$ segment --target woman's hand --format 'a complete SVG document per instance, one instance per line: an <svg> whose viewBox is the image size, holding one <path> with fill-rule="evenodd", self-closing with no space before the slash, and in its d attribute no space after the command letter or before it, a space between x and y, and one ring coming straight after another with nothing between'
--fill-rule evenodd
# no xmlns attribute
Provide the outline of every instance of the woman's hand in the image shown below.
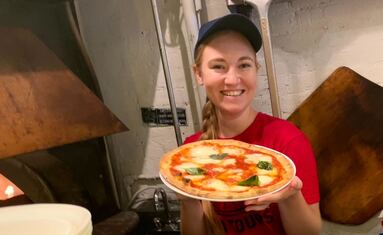
<svg viewBox="0 0 383 235"><path fill-rule="evenodd" d="M288 186L287 186L283 189L277 192L260 197L259 198L245 201L246 209L245 208L246 211L255 210L257 211L267 209L271 203L278 203L294 195L300 191L303 185L302 181L296 176L295 176Z"/></svg>

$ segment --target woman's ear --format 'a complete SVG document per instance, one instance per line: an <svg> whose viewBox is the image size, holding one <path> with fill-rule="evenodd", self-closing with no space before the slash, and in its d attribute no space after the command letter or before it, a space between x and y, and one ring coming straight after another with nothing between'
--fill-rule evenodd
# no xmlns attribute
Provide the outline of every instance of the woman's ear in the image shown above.
<svg viewBox="0 0 383 235"><path fill-rule="evenodd" d="M203 84L203 79L201 75L202 75L199 66L195 65L193 65L193 70L197 83L202 86Z"/></svg>

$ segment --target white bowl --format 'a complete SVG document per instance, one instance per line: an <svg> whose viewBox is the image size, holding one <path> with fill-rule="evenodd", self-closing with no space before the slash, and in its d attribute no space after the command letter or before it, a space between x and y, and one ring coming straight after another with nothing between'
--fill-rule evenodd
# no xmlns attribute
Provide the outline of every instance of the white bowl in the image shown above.
<svg viewBox="0 0 383 235"><path fill-rule="evenodd" d="M0 208L0 228L1 234L18 235L91 235L92 231L91 214L87 209L79 206L67 204L55 204L51 203L49 204L31 204L25 205L4 207Z"/></svg>

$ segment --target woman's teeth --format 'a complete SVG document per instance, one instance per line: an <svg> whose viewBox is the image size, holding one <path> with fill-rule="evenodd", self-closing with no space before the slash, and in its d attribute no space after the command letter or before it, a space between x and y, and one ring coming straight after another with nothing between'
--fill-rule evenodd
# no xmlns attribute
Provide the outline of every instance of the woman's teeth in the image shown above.
<svg viewBox="0 0 383 235"><path fill-rule="evenodd" d="M221 95L222 94L225 96L241 96L239 95L243 94L244 90L240 90L238 91L221 91Z"/></svg>

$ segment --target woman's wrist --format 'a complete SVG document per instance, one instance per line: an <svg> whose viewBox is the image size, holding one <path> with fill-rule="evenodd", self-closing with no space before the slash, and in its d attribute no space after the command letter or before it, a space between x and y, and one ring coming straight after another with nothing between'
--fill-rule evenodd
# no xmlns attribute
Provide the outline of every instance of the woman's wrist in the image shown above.
<svg viewBox="0 0 383 235"><path fill-rule="evenodd" d="M184 198L180 199L181 206L182 205L188 206L199 205L201 203L200 200L195 199L191 198Z"/></svg>
<svg viewBox="0 0 383 235"><path fill-rule="evenodd" d="M302 194L301 190L299 190L292 194L290 196L279 202L279 205L283 207L283 206L290 207L288 206L293 206L300 202L300 200L304 200L303 194Z"/></svg>

